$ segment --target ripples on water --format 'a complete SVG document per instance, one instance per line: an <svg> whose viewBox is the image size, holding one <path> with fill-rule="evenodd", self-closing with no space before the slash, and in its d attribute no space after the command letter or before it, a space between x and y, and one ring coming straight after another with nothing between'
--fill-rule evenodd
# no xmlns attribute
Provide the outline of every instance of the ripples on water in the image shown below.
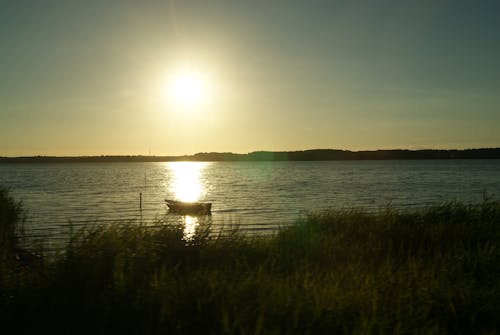
<svg viewBox="0 0 500 335"><path fill-rule="evenodd" d="M211 224L214 228L233 225L248 233L264 234L273 232L277 227L292 223L308 212L328 208L363 208L369 210L379 209L389 204L397 208L418 207L454 200L476 203L482 201L484 193L496 199L500 198L500 160L433 160L403 161L386 161L275 162L223 162L211 163L189 162L149 163L72 163L50 164L0 164L0 185L9 186L14 196L22 200L28 212L28 223L32 235L49 236L54 240L67 234L69 221L76 228L92 223L117 223L138 220L150 223L156 218L185 225L185 238L191 237L198 225ZM213 203L213 215L202 219L168 214L164 199L174 199L188 201L209 201ZM139 196L142 192L142 211L139 210Z"/></svg>

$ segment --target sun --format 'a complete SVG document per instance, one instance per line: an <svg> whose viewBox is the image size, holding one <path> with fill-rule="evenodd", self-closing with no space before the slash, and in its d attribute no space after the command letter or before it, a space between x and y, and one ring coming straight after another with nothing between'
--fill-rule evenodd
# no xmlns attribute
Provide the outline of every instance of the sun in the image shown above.
<svg viewBox="0 0 500 335"><path fill-rule="evenodd" d="M184 107L193 107L199 105L205 97L206 91L206 85L203 76L198 72L191 70L182 70L172 75L170 78L167 89L168 98L176 105Z"/></svg>

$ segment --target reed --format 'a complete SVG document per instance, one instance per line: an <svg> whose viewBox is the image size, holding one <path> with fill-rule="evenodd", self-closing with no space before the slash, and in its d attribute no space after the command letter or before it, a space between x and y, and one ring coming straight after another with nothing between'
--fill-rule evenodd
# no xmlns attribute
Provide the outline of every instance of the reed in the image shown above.
<svg viewBox="0 0 500 335"><path fill-rule="evenodd" d="M22 203L16 200L11 197L8 188L0 187L0 250L2 253L2 257L7 257L13 253L18 247L24 231L24 219Z"/></svg>
<svg viewBox="0 0 500 335"><path fill-rule="evenodd" d="M0 318L5 329L17 329L21 332L45 331L73 334L99 333L156 334L162 333L249 334L394 333L398 334L421 333L498 333L500 325L500 205L490 200L478 205L468 205L454 202L417 211L400 211L390 208L377 213L349 210L316 213L271 237L250 238L238 233L216 235L203 231L188 243L182 239L182 227L165 225L150 228L137 224L100 226L75 233L64 252L42 257L38 263L22 268L3 265L0 307Z"/></svg>

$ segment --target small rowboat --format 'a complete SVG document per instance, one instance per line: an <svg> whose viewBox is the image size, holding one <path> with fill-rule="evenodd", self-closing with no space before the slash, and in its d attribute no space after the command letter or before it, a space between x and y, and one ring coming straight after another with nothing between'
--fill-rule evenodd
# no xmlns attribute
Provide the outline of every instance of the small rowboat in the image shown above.
<svg viewBox="0 0 500 335"><path fill-rule="evenodd" d="M187 215L191 214L192 215L211 215L211 209L212 203L189 202L185 202L165 199L166 204L168 207L170 212L180 214Z"/></svg>

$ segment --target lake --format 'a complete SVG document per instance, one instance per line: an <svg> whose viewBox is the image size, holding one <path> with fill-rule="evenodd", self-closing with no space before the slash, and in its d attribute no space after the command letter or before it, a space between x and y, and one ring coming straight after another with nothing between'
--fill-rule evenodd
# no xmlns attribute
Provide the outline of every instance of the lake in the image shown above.
<svg viewBox="0 0 500 335"><path fill-rule="evenodd" d="M262 162L211 162L119 163L4 164L0 164L0 185L9 187L16 198L22 200L28 215L29 234L35 237L44 237L56 244L66 239L70 222L74 228L96 223L117 224L134 221L151 224L155 218L184 225L186 239L190 237L199 225L210 223L214 228L237 226L246 233L267 234L276 231L277 227L291 224L309 212L330 208L361 208L374 211L389 205L398 208L414 208L456 200L472 203L481 202L485 195L494 199L500 199L500 160L389 160L383 161ZM208 217L194 217L169 214L163 199L174 199L186 201L209 201L213 203L213 214ZM142 194L142 210L140 210L140 194Z"/></svg>

